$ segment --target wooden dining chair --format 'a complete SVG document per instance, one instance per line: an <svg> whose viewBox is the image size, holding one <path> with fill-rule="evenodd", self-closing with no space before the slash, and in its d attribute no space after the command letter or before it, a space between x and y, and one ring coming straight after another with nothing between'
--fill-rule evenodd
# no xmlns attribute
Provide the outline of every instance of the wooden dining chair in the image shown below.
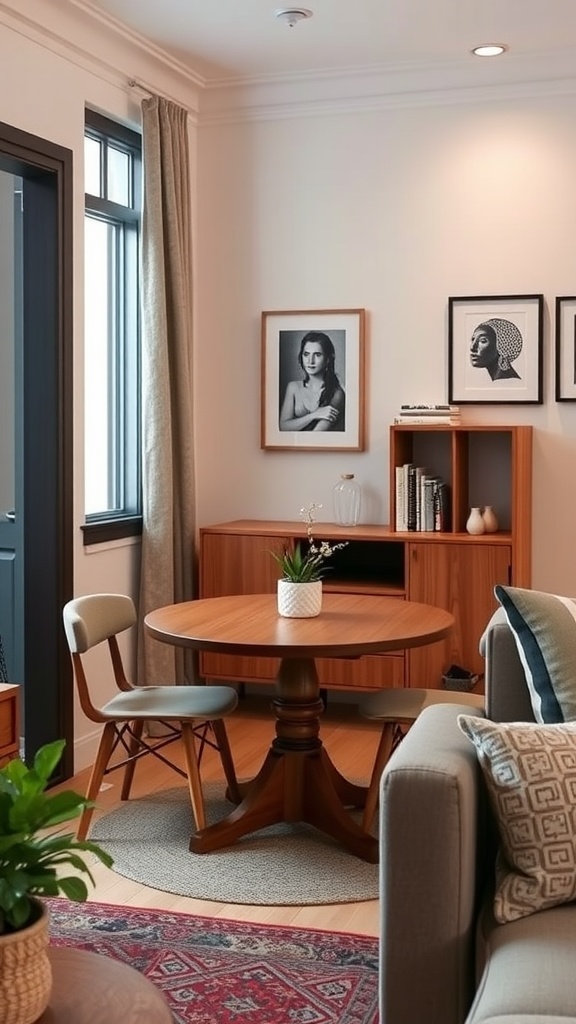
<svg viewBox="0 0 576 1024"><path fill-rule="evenodd" d="M237 707L237 693L232 687L195 685L163 685L137 686L127 681L116 635L134 626L137 620L135 605L129 596L114 594L92 594L72 600L63 608L63 618L81 708L89 720L104 725L86 793L89 802L96 800L104 775L121 768L125 769L121 792L121 800L129 799L136 761L146 754L155 756L187 779L193 813L197 829L205 828L206 821L199 766L205 744L218 749L228 786L228 794L233 801L240 802L237 779L223 719ZM81 655L107 640L117 693L100 706L94 702ZM160 751L181 736L186 768L185 772ZM156 739L143 735L146 721L159 721L167 728L168 734ZM81 814L76 836L83 840L88 832L94 807L89 807ZM119 747L126 755L112 765L108 762Z"/></svg>
<svg viewBox="0 0 576 1024"><path fill-rule="evenodd" d="M361 716L373 721L382 723L382 729L368 788L362 824L365 831L370 831L378 805L380 777L393 751L420 713L425 707L439 703L459 704L484 710L485 695L440 689L421 689L408 687L383 689L366 697L360 704L358 709Z"/></svg>

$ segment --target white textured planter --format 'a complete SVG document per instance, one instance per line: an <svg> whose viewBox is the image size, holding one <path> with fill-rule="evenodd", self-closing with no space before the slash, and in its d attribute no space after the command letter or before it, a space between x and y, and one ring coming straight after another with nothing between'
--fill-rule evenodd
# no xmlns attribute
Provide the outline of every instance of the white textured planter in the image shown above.
<svg viewBox="0 0 576 1024"><path fill-rule="evenodd" d="M303 583L298 583L287 580L281 579L278 582L277 597L279 614L284 617L304 618L317 616L321 612L322 600L322 581Z"/></svg>

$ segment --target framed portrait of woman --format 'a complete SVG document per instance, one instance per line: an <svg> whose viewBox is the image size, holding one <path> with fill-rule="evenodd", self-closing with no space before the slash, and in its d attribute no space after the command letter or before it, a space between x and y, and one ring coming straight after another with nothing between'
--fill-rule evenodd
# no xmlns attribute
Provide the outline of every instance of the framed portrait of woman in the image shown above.
<svg viewBox="0 0 576 1024"><path fill-rule="evenodd" d="M364 309L339 309L333 310L266 311L261 314L261 448L274 451L359 451L364 449Z"/></svg>
<svg viewBox="0 0 576 1024"><path fill-rule="evenodd" d="M449 402L460 404L501 404L508 403L541 404L543 400L542 363L543 309L543 294L528 295L457 297L449 297L448 324L448 382Z"/></svg>

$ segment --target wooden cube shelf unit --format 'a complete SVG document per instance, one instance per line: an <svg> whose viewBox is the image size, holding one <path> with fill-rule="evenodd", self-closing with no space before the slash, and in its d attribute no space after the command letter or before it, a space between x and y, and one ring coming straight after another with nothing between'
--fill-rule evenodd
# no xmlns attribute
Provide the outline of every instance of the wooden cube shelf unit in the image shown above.
<svg viewBox="0 0 576 1024"><path fill-rule="evenodd" d="M411 461L444 478L450 490L451 528L443 533L397 532L385 525L361 525L347 529L328 522L315 524L315 539L346 540L348 545L334 554L323 586L326 591L364 593L417 601L444 608L454 613L456 624L450 637L436 644L404 652L351 659L317 659L321 686L332 689L365 690L396 686L441 687L443 674L453 662L476 673L484 670L477 644L496 603L492 590L497 582L530 587L532 444L532 427L392 426L390 438L390 523L395 523L395 467ZM305 524L281 521L241 520L200 528L199 543L200 597L276 592L278 567L271 555L306 537ZM278 665L277 660L201 652L200 671L208 679L255 683L273 683ZM464 529L470 505L494 505L502 527L497 533L471 537Z"/></svg>
<svg viewBox="0 0 576 1024"><path fill-rule="evenodd" d="M19 722L19 686L15 684L0 684L0 767L19 754L20 733Z"/></svg>
<svg viewBox="0 0 576 1024"><path fill-rule="evenodd" d="M397 467L409 462L423 467L429 472L442 477L449 489L449 527L447 532L426 533L426 541L443 542L448 538L483 544L499 543L510 544L512 548L512 580L516 586L529 587L531 579L532 465L532 426L434 426L401 424L390 427L390 524L396 523L395 471ZM471 537L466 532L466 523L471 507L491 504L496 509L500 527L497 533Z"/></svg>

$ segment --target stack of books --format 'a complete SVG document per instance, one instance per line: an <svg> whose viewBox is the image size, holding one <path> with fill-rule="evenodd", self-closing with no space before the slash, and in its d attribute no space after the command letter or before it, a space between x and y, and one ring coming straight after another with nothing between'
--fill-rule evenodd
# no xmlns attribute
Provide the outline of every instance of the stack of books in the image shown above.
<svg viewBox="0 0 576 1024"><path fill-rule="evenodd" d="M431 476L424 467L416 466L412 463L396 467L395 475L396 495L396 515L395 530L399 532L442 532L450 529L449 514L449 488L440 476Z"/></svg>
<svg viewBox="0 0 576 1024"><path fill-rule="evenodd" d="M413 405L403 404L394 419L394 424L425 424L430 426L437 424L458 425L460 421L460 408L456 405L449 404Z"/></svg>

